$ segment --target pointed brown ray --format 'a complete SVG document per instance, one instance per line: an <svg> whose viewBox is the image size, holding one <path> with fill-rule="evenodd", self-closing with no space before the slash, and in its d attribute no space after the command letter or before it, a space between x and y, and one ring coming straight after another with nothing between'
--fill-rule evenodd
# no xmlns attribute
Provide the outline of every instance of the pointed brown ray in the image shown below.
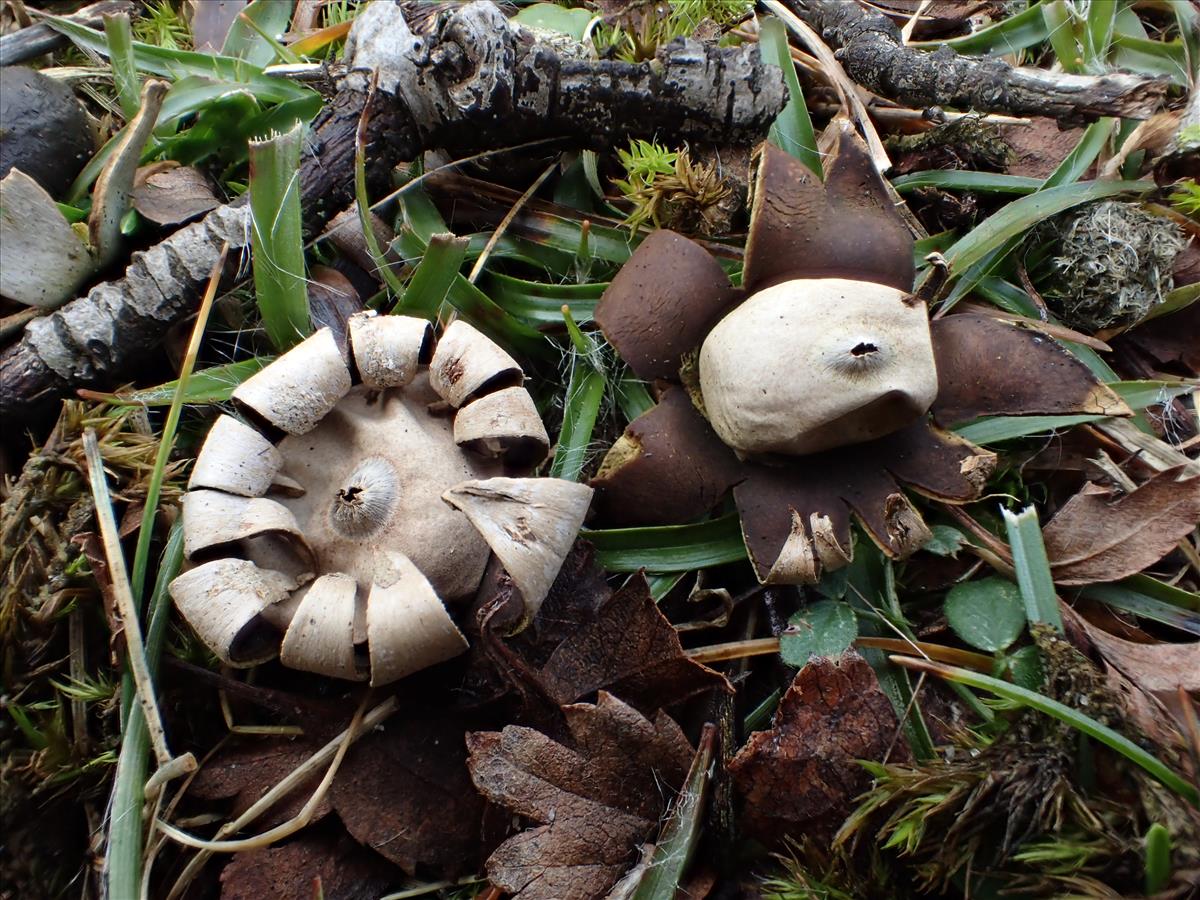
<svg viewBox="0 0 1200 900"><path fill-rule="evenodd" d="M984 415L1036 415L1087 414L1128 416L1133 413L1119 396L1096 379L1088 368L1059 344L1043 332L1007 323L976 312L948 316L930 323L939 381L939 395L932 408L937 423L948 426Z"/></svg>
<svg viewBox="0 0 1200 900"><path fill-rule="evenodd" d="M850 517L846 503L841 499L836 481L819 467L807 465L809 460L823 459L826 454L806 458L799 465L775 466L752 464L746 465L746 478L733 489L744 540L757 577L761 583L815 583L824 571L836 569L848 562L851 554Z"/></svg>
<svg viewBox="0 0 1200 900"><path fill-rule="evenodd" d="M966 502L976 499L982 492L996 462L995 455L956 435L938 428L924 419L886 438L890 446L887 468L900 481L926 496L948 502Z"/></svg>
<svg viewBox="0 0 1200 900"><path fill-rule="evenodd" d="M659 404L632 422L608 453L591 485L597 490L592 506L601 520L608 524L633 525L670 524L687 522L710 510L742 475L742 465L730 449L722 443L705 419L697 412L684 389L671 386L664 391Z"/></svg>
<svg viewBox="0 0 1200 900"><path fill-rule="evenodd" d="M909 292L914 279L913 240L895 209L858 135L845 132L838 135L825 185L799 161L777 148L765 143L758 152L754 176L750 229L745 254L744 285L749 293L796 278L839 278L877 282Z"/></svg>
<svg viewBox="0 0 1200 900"><path fill-rule="evenodd" d="M735 305L738 294L715 259L700 246L673 231L659 230L647 237L610 283L596 309L594 318L608 340L642 380L666 379L677 381L681 356L697 347L717 320Z"/></svg>

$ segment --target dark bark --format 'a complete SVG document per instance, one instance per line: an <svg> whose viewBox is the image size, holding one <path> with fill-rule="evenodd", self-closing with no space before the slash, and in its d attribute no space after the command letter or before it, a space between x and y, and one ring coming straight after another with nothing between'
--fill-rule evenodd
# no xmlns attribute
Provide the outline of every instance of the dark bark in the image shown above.
<svg viewBox="0 0 1200 900"><path fill-rule="evenodd" d="M1075 124L1105 116L1147 119L1160 108L1170 83L1166 80L1120 73L1097 76L1073 75L1011 65L997 58L963 56L944 46L930 53L903 45L898 27L887 18L847 0L783 0L785 6L819 33L834 50L850 78L879 95L913 107L948 106L966 110L1052 117L1065 124Z"/></svg>
<svg viewBox="0 0 1200 900"><path fill-rule="evenodd" d="M651 63L633 64L568 59L514 31L492 3L476 2L456 8L428 35L412 35L392 4L372 3L357 21L347 48L351 69L314 125L314 152L303 160L300 172L306 231L312 235L352 200L355 131L372 75L378 74L379 88L369 120L369 190L376 196L386 187L391 168L431 147L445 147L458 156L523 143L538 137L556 137L592 146L656 135L675 142L702 137L711 142L738 143L760 140L787 99L779 69L763 65L754 48L717 48L688 41L671 44ZM135 254L124 278L103 284L51 314L30 323L22 340L0 352L0 418L25 417L76 387L111 381L193 310L223 239L235 250L248 244L244 207L221 207L145 253Z"/></svg>
<svg viewBox="0 0 1200 900"><path fill-rule="evenodd" d="M45 24L35 24L0 37L0 66L14 65L55 50L68 42L67 37ZM133 0L102 0L80 10L67 18L76 23L93 27L100 27L104 16L123 12L133 15L137 9Z"/></svg>

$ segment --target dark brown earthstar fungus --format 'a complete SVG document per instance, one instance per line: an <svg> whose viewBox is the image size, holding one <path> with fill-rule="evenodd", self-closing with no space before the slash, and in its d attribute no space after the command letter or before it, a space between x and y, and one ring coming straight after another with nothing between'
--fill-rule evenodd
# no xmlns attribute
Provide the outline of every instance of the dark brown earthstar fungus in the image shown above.
<svg viewBox="0 0 1200 900"><path fill-rule="evenodd" d="M694 242L666 230L649 235L613 281L598 305L595 318L608 339L640 378L659 384L659 404L632 422L609 452L593 482L599 516L614 525L679 523L707 513L732 489L748 554L763 583L810 583L851 560L851 516L889 557L904 557L920 547L931 533L904 488L943 502L962 503L978 498L995 463L993 454L949 432L947 427L986 414L1130 414L1122 399L1094 379L1086 368L1044 333L974 313L951 315L930 323L924 303L910 293L914 276L913 242L857 134L845 127L835 134L823 183L796 159L766 144L753 162L750 228L741 290L733 288L719 264Z"/></svg>
<svg viewBox="0 0 1200 900"><path fill-rule="evenodd" d="M527 392L519 365L497 345L462 320L452 323L435 344L432 327L422 319L361 313L351 317L348 331L353 367L348 367L329 328L321 329L238 387L233 396L247 421L223 414L212 428L195 465L184 501L185 554L193 566L170 584L179 610L214 653L230 666L254 665L279 655L286 666L382 685L461 653L468 646L444 604L473 594L494 551L524 598L527 622L548 592L587 512L593 489L560 479L524 477L548 453L548 435Z"/></svg>

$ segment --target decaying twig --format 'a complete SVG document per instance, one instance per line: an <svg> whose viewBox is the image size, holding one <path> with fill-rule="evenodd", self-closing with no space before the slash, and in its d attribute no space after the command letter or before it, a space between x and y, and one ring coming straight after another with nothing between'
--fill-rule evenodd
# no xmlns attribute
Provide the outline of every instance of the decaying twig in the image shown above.
<svg viewBox="0 0 1200 900"><path fill-rule="evenodd" d="M654 62L638 63L569 59L513 27L493 3L478 0L446 12L430 34L414 35L392 2L374 2L359 15L346 45L347 66L334 97L314 123L315 153L304 160L300 173L306 228L312 234L352 199L355 130L372 78L378 75L379 90L369 114L369 189L379 191L398 162L415 158L428 148L442 147L457 155L554 136L599 147L630 138L669 135L671 139L747 144L761 139L787 99L779 69L762 64L756 48L720 48L682 40L661 48ZM144 254L136 255L124 278L97 286L51 315L30 323L23 339L0 354L0 417L25 416L73 388L111 379L194 307L194 301L223 240L235 249L245 246L246 210L239 205L222 207Z"/></svg>
<svg viewBox="0 0 1200 900"><path fill-rule="evenodd" d="M0 66L14 65L47 53L67 43L67 37L44 23L37 23L0 37ZM73 22L92 27L101 26L104 16L122 13L134 14L137 6L130 0L100 0L66 17Z"/></svg>
<svg viewBox="0 0 1200 900"><path fill-rule="evenodd" d="M838 0L784 0L787 7L816 30L835 48L846 71L857 83L885 97L916 107L943 105L978 111L1053 117L1064 123L1076 123L1108 115L1145 120L1160 108L1169 85L1166 80L1121 73L1092 76L1059 73L1033 68L1012 66L997 58L961 56L947 46L930 53L903 45L899 29L883 15L867 11L857 3Z"/></svg>

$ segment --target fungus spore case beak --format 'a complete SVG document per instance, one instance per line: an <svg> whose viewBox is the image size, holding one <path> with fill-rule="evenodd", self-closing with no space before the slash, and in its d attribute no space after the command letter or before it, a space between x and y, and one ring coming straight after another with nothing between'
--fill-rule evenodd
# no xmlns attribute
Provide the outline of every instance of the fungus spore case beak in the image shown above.
<svg viewBox="0 0 1200 900"><path fill-rule="evenodd" d="M726 444L743 456L801 455L869 441L901 429L926 413L936 398L938 384L926 308L905 292L883 284L835 278L789 280L757 292L723 318L703 341L699 359L699 376L705 411L715 431Z"/></svg>

